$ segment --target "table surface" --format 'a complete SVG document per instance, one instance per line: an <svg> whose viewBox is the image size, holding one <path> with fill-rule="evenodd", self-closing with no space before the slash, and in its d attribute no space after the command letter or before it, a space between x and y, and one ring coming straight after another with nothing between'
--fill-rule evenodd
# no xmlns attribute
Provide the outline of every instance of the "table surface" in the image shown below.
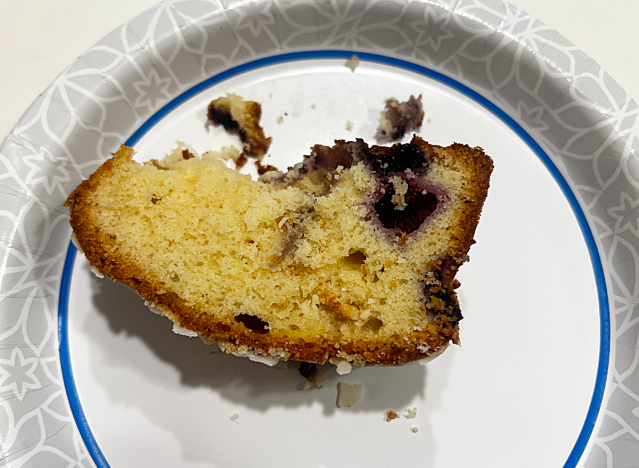
<svg viewBox="0 0 639 468"><path fill-rule="evenodd" d="M155 4L158 0L113 0L106 2L95 0L32 0L21 2L13 0L0 0L0 90L0 143L5 138L31 103L74 60L108 33ZM636 20L639 16L639 0L589 0L514 0L510 2L558 31L596 61L635 99L639 99L639 57L636 52L634 34Z"/></svg>

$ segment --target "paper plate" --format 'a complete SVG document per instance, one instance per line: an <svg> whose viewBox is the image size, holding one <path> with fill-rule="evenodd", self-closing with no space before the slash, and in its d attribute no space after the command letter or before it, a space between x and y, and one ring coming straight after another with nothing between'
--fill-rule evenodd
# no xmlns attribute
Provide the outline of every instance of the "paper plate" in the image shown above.
<svg viewBox="0 0 639 468"><path fill-rule="evenodd" d="M0 148L2 252L0 318L0 429L3 461L13 466L328 466L557 466L631 466L639 457L639 383L636 312L639 179L636 164L636 105L594 62L554 31L506 3L484 1L452 2L181 2L159 4L112 33L72 64L33 104ZM218 128L206 126L205 108L211 99L229 91L263 103L262 125L274 139L267 162L283 168L298 161L313 144L360 137L374 143L377 118L386 98L421 94L427 116L418 134L434 144L447 145L455 141L483 147L494 159L496 169L469 263L461 269L462 343L427 365L357 369L344 377L323 369L333 386L305 392L298 389L303 382L294 365L274 369L217 352L197 340L171 334L171 323L146 311L141 300L123 286L93 277L86 261L71 244L65 197L123 142L135 146L139 160L162 156L180 139L202 152L240 141ZM350 409L335 407L337 383L362 383L365 396ZM344 64L355 54L361 62L354 72ZM395 410L402 417L387 423L386 411ZM407 408L418 407L416 418L405 418Z"/></svg>

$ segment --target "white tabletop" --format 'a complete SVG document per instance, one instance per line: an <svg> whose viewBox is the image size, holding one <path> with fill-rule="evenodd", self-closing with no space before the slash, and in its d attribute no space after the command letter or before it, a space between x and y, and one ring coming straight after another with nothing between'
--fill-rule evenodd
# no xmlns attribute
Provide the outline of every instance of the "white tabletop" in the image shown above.
<svg viewBox="0 0 639 468"><path fill-rule="evenodd" d="M0 110L0 142L6 137L20 117L40 93L76 58L115 28L157 3L157 0L112 0L105 2L94 0L30 0L26 1L0 0ZM512 0L511 3L558 31L594 59L632 96L639 100L639 57L636 51L635 29L639 11L639 0Z"/></svg>

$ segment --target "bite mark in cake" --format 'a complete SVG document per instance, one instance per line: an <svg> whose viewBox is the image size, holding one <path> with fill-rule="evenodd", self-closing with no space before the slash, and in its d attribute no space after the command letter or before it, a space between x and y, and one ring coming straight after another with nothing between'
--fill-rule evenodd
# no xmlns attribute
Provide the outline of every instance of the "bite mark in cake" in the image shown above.
<svg viewBox="0 0 639 468"><path fill-rule="evenodd" d="M386 147L366 145L362 140L337 142L331 147L316 145L303 161L285 173L269 169L256 181L225 166L221 154L206 153L200 157L180 144L165 160L141 164L132 160L133 150L123 147L70 195L65 205L71 207L71 222L80 247L97 272L128 284L159 312L167 316L178 326L219 344L222 351L272 365L281 359L336 364L341 374L367 364L402 364L439 355L451 342L458 343L460 310L455 291L455 274L467 256L487 191L493 161L480 149L456 144L446 148L433 146L415 136L410 143Z"/></svg>

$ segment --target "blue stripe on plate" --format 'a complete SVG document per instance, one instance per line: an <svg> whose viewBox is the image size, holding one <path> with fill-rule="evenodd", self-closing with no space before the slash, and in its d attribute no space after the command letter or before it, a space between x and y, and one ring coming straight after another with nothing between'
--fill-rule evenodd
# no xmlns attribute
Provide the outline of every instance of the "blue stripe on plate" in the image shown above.
<svg viewBox="0 0 639 468"><path fill-rule="evenodd" d="M587 414L581 430L563 468L574 468L582 456L595 425L602 403L607 376L610 350L610 323L608 298L603 268L594 237L581 207L562 174L537 142L512 118L495 104L477 92L455 80L438 72L416 64L397 59L374 54L342 51L307 51L280 55L261 59L235 67L210 78L189 89L164 106L150 118L124 143L128 146L133 146L159 121L184 102L212 86L227 79L257 68L294 61L316 59L347 59L356 54L361 60L384 64L411 71L445 84L480 104L499 118L523 140L541 160L560 187L575 214L587 246L595 275L600 311L600 341L599 360L595 385ZM74 262L77 251L73 244L70 244L65 262L61 284L58 319L59 329L60 356L63 378L72 412L84 442L98 468L110 468L91 431L81 406L73 377L69 353L68 332L68 315L69 293Z"/></svg>
<svg viewBox="0 0 639 468"><path fill-rule="evenodd" d="M77 391L73 377L70 357L68 335L68 310L70 286L77 250L73 243L70 243L65 260L61 285L59 300L58 323L58 335L61 366L63 379L67 395L71 410L82 438L95 464L100 468L107 468L110 466L95 439L84 414Z"/></svg>

